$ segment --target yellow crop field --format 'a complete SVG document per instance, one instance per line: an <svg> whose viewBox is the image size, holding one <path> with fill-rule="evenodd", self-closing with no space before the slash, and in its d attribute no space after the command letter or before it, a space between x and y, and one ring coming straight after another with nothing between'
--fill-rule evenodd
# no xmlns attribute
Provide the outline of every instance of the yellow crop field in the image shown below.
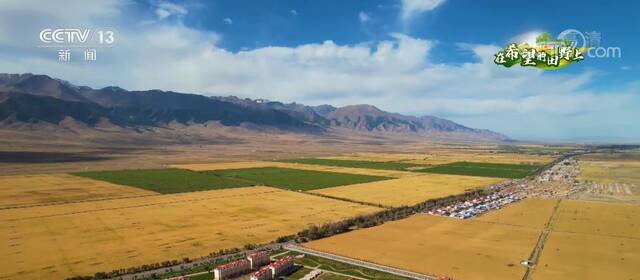
<svg viewBox="0 0 640 280"><path fill-rule="evenodd" d="M553 224L553 230L558 231L589 234L613 236L617 236L640 239L640 206L636 205L616 203L564 200L560 205L558 216L556 220Z"/></svg>
<svg viewBox="0 0 640 280"><path fill-rule="evenodd" d="M198 257L223 248L241 247L246 244L270 242L280 236L293 234L312 224L320 224L357 215L372 213L381 210L377 208L267 187L242 188L87 202L0 210L0 250L8 261L0 262L0 279L60 279L75 275L92 275L97 272L187 257Z"/></svg>
<svg viewBox="0 0 640 280"><path fill-rule="evenodd" d="M581 165L582 171L579 177L580 180L604 183L627 183L636 185L640 188L640 161L581 161Z"/></svg>
<svg viewBox="0 0 640 280"><path fill-rule="evenodd" d="M434 198L444 197L450 195L460 194L472 189L489 185L502 181L502 179L494 178L463 176L434 174L427 174L418 176L343 186L315 190L311 192L330 196L383 205L396 207L406 205L413 205Z"/></svg>
<svg viewBox="0 0 640 280"><path fill-rule="evenodd" d="M405 219L387 223L380 226L359 230L304 244L305 247L321 251L430 275L452 277L457 280L474 279L489 279L493 280L508 279L522 279L526 269L519 263L529 257L537 241L540 231L530 228L469 220L462 220L426 215L418 215Z"/></svg>
<svg viewBox="0 0 640 280"><path fill-rule="evenodd" d="M640 273L638 265L640 261L640 206L611 203L563 200L560 206L558 216L553 225L553 229L546 242L538 263L533 273L533 279L565 279L569 280L578 279L635 279Z"/></svg>
<svg viewBox="0 0 640 280"><path fill-rule="evenodd" d="M405 171L372 169L362 168L339 167L307 164L261 161L254 161L250 162L240 162L218 163L183 164L177 165L172 165L170 167L186 169L194 171L216 170L231 169L253 168L260 167L276 167L297 169L304 170L320 171L344 173L349 173L353 174L392 177L402 177L419 176L419 173Z"/></svg>
<svg viewBox="0 0 640 280"><path fill-rule="evenodd" d="M537 266L534 271L532 279L567 280L609 279L635 279L640 273L638 265L640 261L640 243L639 239L633 239L585 234L578 234L553 231L548 238Z"/></svg>
<svg viewBox="0 0 640 280"><path fill-rule="evenodd" d="M360 153L350 155L330 157L326 157L332 159L353 160L380 161L384 162L389 161L395 161L427 165L438 165L461 161L501 163L520 164L545 164L554 160L553 156L532 155L513 153L468 152L455 151L435 151L428 153L396 154Z"/></svg>
<svg viewBox="0 0 640 280"><path fill-rule="evenodd" d="M151 191L94 180L65 174L51 174L49 175L30 175L0 176L0 209L5 208L62 203L75 201L94 200L150 195L158 194Z"/></svg>
<svg viewBox="0 0 640 280"><path fill-rule="evenodd" d="M497 211L491 211L473 219L480 221L527 227L541 229L545 227L554 211L554 209L558 203L558 200L548 199L528 198L524 200L516 203L510 204Z"/></svg>

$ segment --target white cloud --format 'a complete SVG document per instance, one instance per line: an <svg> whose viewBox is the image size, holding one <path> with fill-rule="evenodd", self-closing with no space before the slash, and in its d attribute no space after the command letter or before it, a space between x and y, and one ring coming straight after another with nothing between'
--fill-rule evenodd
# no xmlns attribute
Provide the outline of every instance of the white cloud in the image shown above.
<svg viewBox="0 0 640 280"><path fill-rule="evenodd" d="M414 16L423 12L430 11L434 9L446 1L444 0L402 0L401 19L404 21L408 21Z"/></svg>
<svg viewBox="0 0 640 280"><path fill-rule="evenodd" d="M225 24L230 25L233 23L232 19L230 18L224 18L223 21Z"/></svg>
<svg viewBox="0 0 640 280"><path fill-rule="evenodd" d="M637 108L640 103L636 94L640 88L640 83L604 93L589 90L590 81L597 78L598 72L583 72L576 74L557 72L551 74L535 69L497 67L493 62L493 54L503 46L462 44L461 46L474 55L478 61L454 65L436 63L429 57L435 43L401 34L391 34L387 40L350 45L339 45L332 41L288 47L273 46L232 52L218 46L219 34L190 28L180 23L161 21L143 25L132 25L120 20L120 11L108 10L90 11L95 16L85 19L88 26L100 26L102 18L108 18L120 32L120 39L116 48L100 49L97 63L57 63L54 50L36 48L26 41L17 42L3 38L12 38L26 32L30 36L37 36L41 24L24 20L18 29L0 28L8 37L0 36L0 48L9 50L0 53L0 72L37 72L68 80L76 84L97 87L116 85L129 89L141 90L154 88L211 95L235 95L317 105L327 103L338 105L369 103L390 111L419 115L432 114L452 118L477 127L488 128L519 136L550 134L586 123L598 123L600 131L619 132L621 126L634 127L628 120L640 118ZM10 12L0 2L0 21L20 21L20 15ZM65 22L67 18L59 17L49 24L57 25Z"/></svg>
<svg viewBox="0 0 640 280"><path fill-rule="evenodd" d="M180 5L174 3L163 1L158 1L156 6L155 13L158 18L160 20L173 16L180 18L188 14L188 10L184 7Z"/></svg>
<svg viewBox="0 0 640 280"><path fill-rule="evenodd" d="M292 16L297 16L298 14L298 12L296 10L292 9L291 8L290 13Z"/></svg>
<svg viewBox="0 0 640 280"><path fill-rule="evenodd" d="M370 20L370 16L365 12L364 11L360 11L358 15L359 20L361 24L365 24Z"/></svg>

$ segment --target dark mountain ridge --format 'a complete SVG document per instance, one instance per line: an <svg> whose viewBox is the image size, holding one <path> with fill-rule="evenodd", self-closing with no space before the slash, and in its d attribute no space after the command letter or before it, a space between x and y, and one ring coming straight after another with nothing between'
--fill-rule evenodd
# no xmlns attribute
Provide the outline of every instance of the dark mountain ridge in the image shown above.
<svg viewBox="0 0 640 280"><path fill-rule="evenodd" d="M32 123L41 122L56 124L68 117L92 127L102 119L122 127L147 126L162 126L172 122L178 122L184 124L217 121L224 125L233 126L245 123L274 127L289 130L302 130L310 132L320 132L330 129L339 129L373 133L406 133L427 135L431 133L456 133L484 139L497 141L508 140L506 136L492 131L470 128L451 121L431 116L416 117L386 112L370 105L354 105L337 108L330 105L311 106L295 103L284 103L260 99L254 100L235 97L208 97L201 95L158 90L130 91L117 87L106 87L101 89L79 86L44 75L24 74L0 74L0 121L9 120Z"/></svg>

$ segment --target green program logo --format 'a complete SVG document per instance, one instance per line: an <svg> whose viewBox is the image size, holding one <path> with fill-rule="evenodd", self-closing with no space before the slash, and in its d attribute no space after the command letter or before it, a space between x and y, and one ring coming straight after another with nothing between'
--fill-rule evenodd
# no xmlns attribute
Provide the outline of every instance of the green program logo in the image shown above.
<svg viewBox="0 0 640 280"><path fill-rule="evenodd" d="M575 32L583 34L576 30L570 29L562 32L554 41L550 33L541 33L536 37L535 42L511 43L504 49L495 54L494 62L498 65L501 65L509 68L514 65L519 65L525 67L534 67L546 70L551 70L560 69L566 67L572 63L584 60L585 54L590 48L584 46L578 47L579 42L576 38Z"/></svg>

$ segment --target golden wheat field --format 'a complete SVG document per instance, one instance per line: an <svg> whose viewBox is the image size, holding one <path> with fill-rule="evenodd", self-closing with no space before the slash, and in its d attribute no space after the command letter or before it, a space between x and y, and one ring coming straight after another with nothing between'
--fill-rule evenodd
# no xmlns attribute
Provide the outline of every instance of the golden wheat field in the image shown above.
<svg viewBox="0 0 640 280"><path fill-rule="evenodd" d="M0 248L8 262L0 262L0 279L58 279L76 275L92 275L97 272L187 257L198 257L223 248L241 247L246 244L269 242L280 236L294 234L310 225L334 221L361 214L374 213L377 208L267 187L242 188L109 200L2 210L0 214Z"/></svg>
<svg viewBox="0 0 640 280"><path fill-rule="evenodd" d="M634 239L586 234L580 234L552 231L548 238L537 266L533 272L532 279L551 280L632 279L636 279L640 273L640 240Z"/></svg>
<svg viewBox="0 0 640 280"><path fill-rule="evenodd" d="M326 157L330 159L355 160L376 161L394 161L419 164L428 165L436 165L462 161L501 163L520 164L545 164L555 160L552 156L520 154L514 153L492 153L484 151L477 151L473 152L467 151L463 152L446 150L438 151L440 150L427 153L395 154L363 153L357 153L350 155Z"/></svg>
<svg viewBox="0 0 640 280"><path fill-rule="evenodd" d="M317 250L435 276L448 276L457 280L474 279L522 279L526 269L519 263L528 258L536 243L539 235L539 230L523 227L469 220L460 220L423 214L397 221L386 223L380 226L359 230L304 244L305 247Z"/></svg>
<svg viewBox="0 0 640 280"><path fill-rule="evenodd" d="M599 235L615 236L640 239L640 206L628 204L569 200L563 200L560 206L556 221L553 224L553 230L566 232Z"/></svg>
<svg viewBox="0 0 640 280"><path fill-rule="evenodd" d="M321 189L312 191L312 192L325 195L387 206L392 206L396 207L413 205L434 198L444 197L450 195L460 194L472 189L489 185L502 181L502 179L494 178L463 176L432 174L359 184Z"/></svg>
<svg viewBox="0 0 640 280"><path fill-rule="evenodd" d="M579 177L580 180L591 181L603 183L623 183L634 184L640 186L640 161L581 161L581 167L582 171Z"/></svg>
<svg viewBox="0 0 640 280"><path fill-rule="evenodd" d="M298 169L303 170L320 171L344 173L378 176L393 177L404 177L419 176L419 173L404 171L375 169L361 168L341 167L319 165L279 162L256 161L252 161L248 162L215 163L186 164L172 165L170 167L186 169L194 171L216 170L229 169L253 168L260 167L274 167Z"/></svg>
<svg viewBox="0 0 640 280"><path fill-rule="evenodd" d="M612 203L563 200L561 203L557 219L553 222L553 229L546 242L538 263L533 274L533 279L565 279L569 280L578 279L636 279L640 273L640 213L640 206Z"/></svg>
<svg viewBox="0 0 640 280"><path fill-rule="evenodd" d="M517 203L512 203L497 211L491 211L473 219L479 221L496 223L540 229L544 228L553 213L555 208L559 201L552 199L529 198Z"/></svg>
<svg viewBox="0 0 640 280"><path fill-rule="evenodd" d="M0 176L0 209L7 208L51 204L93 200L152 195L158 194L151 191L94 180L65 174L51 174L49 175L32 175L10 176Z"/></svg>

